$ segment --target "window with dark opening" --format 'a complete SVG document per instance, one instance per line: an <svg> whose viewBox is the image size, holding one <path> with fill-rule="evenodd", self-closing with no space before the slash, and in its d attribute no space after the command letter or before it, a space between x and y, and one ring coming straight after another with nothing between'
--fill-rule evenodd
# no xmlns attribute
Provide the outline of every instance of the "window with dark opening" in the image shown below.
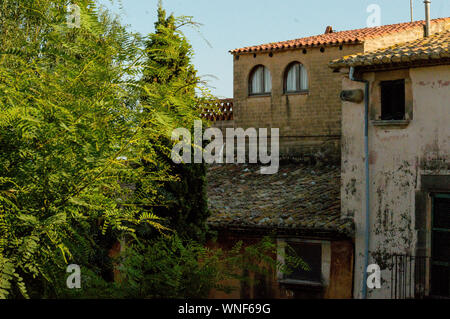
<svg viewBox="0 0 450 319"><path fill-rule="evenodd" d="M381 120L405 120L405 81L403 78L402 80L388 81L383 81L380 83L381 89Z"/></svg>
<svg viewBox="0 0 450 319"><path fill-rule="evenodd" d="M290 242L286 248L286 253L288 256L299 257L306 263L308 269L304 269L300 266L293 270L293 272L287 275L286 274L284 279L289 279L305 281L320 283L322 282L322 248L321 244L311 243L296 243Z"/></svg>

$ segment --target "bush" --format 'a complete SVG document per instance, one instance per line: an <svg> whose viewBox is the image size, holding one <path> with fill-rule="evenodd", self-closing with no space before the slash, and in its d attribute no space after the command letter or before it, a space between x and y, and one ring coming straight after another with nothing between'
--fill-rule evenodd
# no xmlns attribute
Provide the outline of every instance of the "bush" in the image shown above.
<svg viewBox="0 0 450 319"><path fill-rule="evenodd" d="M259 274L266 276L273 276L276 271L288 272L292 267L296 267L301 264L301 260L297 258L287 258L287 264L281 264L274 259L276 255L276 244L271 238L264 238L259 243L245 247L239 241L229 252L221 249L210 249L194 241L183 241L177 235L169 238L161 237L150 241L145 244L137 243L127 245L126 249L115 261L120 278L114 283L108 283L100 279L99 275L93 272L83 273L82 290L70 290L61 286L60 297L71 298L132 298L187 298L192 299L207 298L212 289L229 293L240 288L240 283L257 283L247 275L250 273ZM228 283L234 279L235 285Z"/></svg>

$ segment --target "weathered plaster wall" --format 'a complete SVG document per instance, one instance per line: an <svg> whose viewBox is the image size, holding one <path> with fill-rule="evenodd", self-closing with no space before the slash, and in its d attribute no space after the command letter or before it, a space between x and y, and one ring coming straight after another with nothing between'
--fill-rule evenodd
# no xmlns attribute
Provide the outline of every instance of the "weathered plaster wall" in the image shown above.
<svg viewBox="0 0 450 319"><path fill-rule="evenodd" d="M272 277L266 279L263 285L256 287L249 287L246 289L239 289L229 294L213 290L209 297L214 299L229 298L233 299L246 298L258 298L257 294L265 298L288 299L300 299L304 298L309 299L319 298L334 299L352 299L353 269L353 244L351 240L339 239L341 240L334 240L326 241L329 250L327 259L322 256L323 260L323 267L330 278L324 278L325 287L320 289L297 286L298 285L290 286L279 285L276 272ZM212 249L218 249L229 250L235 245L237 241L242 240L243 247L254 244L261 240L262 236L245 235L241 233L235 233L224 231L219 231L218 238L216 242L209 242L207 246ZM239 282L229 282L234 285L239 284ZM299 237L295 241L303 241ZM288 240L294 240L290 236ZM275 255L271 257L277 258ZM264 293L261 289L265 290Z"/></svg>
<svg viewBox="0 0 450 319"><path fill-rule="evenodd" d="M421 189L420 175L450 175L450 66L443 66L416 68L409 70L412 96L412 118L408 126L377 126L371 123L369 127L370 199L370 254L369 263L378 263L382 270L382 289L369 291L369 296L375 298L389 298L391 273L388 269L389 261L388 255L392 253L416 254L417 230L422 225L415 225L415 192ZM355 278L354 291L356 299L361 296L364 249L364 163L363 143L364 115L364 105L345 102L342 106L342 129L343 133L342 144L342 216L354 216L356 227L355 250ZM374 114L379 102L377 98L379 87L376 83L381 74L368 73L363 76L371 81L371 96L370 113ZM362 84L343 79L343 89L363 88ZM394 80L401 72L394 71L390 74Z"/></svg>
<svg viewBox="0 0 450 319"><path fill-rule="evenodd" d="M364 203L365 197L364 184L364 104L359 104L347 102L343 102L342 107L342 132L341 149L342 153L341 162L341 210L342 218L354 218L355 226L355 249L354 296L358 299L361 289L361 274L363 267L364 231ZM343 79L343 89L360 89L364 90L364 86L362 83L350 81L348 77Z"/></svg>

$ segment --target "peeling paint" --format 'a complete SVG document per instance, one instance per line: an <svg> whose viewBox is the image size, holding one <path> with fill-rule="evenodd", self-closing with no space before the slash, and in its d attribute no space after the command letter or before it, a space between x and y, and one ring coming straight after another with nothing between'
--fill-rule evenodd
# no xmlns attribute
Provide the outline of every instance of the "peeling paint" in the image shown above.
<svg viewBox="0 0 450 319"><path fill-rule="evenodd" d="M391 254L415 255L417 248L418 229L426 229L427 225L415 225L424 221L416 218L417 214L416 192L420 191L421 175L450 175L450 114L448 110L450 98L450 69L447 65L410 69L412 99L410 123L404 127L399 128L374 126L369 126L370 197L370 263L376 263L382 268L383 280L389 282L392 270ZM357 112L364 109L363 103L343 106L343 140L345 144L342 155L344 166L342 170L342 212L349 216L353 211L356 228L355 249L355 294L361 288L363 276L362 272L364 257L364 232L365 216L361 212L365 204L364 179L364 139L364 129L361 124L363 114ZM375 298L390 298L390 285L383 285L382 289L369 293ZM373 82L376 77L372 72L365 76ZM343 89L354 89L353 85L348 84L344 81ZM372 99L371 108L379 108L376 99Z"/></svg>

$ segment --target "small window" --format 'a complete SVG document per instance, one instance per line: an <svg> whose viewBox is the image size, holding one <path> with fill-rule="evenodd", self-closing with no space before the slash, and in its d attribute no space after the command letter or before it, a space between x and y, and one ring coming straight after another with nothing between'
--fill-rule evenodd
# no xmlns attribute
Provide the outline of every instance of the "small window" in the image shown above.
<svg viewBox="0 0 450 319"><path fill-rule="evenodd" d="M249 93L251 95L271 94L272 84L271 75L269 69L263 66L258 66L254 68L250 76Z"/></svg>
<svg viewBox="0 0 450 319"><path fill-rule="evenodd" d="M284 279L288 279L306 281L320 283L322 282L322 248L321 244L305 243L289 243L285 253L289 256L300 257L304 263L306 263L308 269L304 269L300 266L293 270L293 272L288 275L286 275Z"/></svg>
<svg viewBox="0 0 450 319"><path fill-rule="evenodd" d="M285 93L295 93L308 91L308 77L306 69L301 63L296 62L289 65L286 71L285 80Z"/></svg>
<svg viewBox="0 0 450 319"><path fill-rule="evenodd" d="M381 89L381 120L405 120L405 81L403 78L402 80L388 81L383 81L380 83Z"/></svg>

